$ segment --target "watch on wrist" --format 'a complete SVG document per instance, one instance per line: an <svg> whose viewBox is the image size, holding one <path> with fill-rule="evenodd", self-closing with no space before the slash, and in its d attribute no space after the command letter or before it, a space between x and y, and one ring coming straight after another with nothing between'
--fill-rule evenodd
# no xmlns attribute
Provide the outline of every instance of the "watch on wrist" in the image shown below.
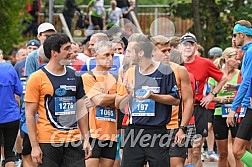
<svg viewBox="0 0 252 167"><path fill-rule="evenodd" d="M180 126L179 129L180 129L186 134L187 131L187 127L185 126Z"/></svg>
<svg viewBox="0 0 252 167"><path fill-rule="evenodd" d="M216 96L217 95L217 91L216 93L213 89L211 92L212 95Z"/></svg>

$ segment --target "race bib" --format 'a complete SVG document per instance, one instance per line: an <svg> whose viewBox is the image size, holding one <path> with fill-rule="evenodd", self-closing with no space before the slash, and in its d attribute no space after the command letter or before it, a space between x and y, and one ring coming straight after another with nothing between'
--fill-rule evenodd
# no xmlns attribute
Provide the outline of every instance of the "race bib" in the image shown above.
<svg viewBox="0 0 252 167"><path fill-rule="evenodd" d="M246 111L247 111L247 107L241 107L240 114L239 112L239 117L245 117Z"/></svg>
<svg viewBox="0 0 252 167"><path fill-rule="evenodd" d="M229 113L231 110L231 108L232 104L222 104L222 116L223 118L227 117Z"/></svg>
<svg viewBox="0 0 252 167"><path fill-rule="evenodd" d="M114 108L108 107L97 106L96 109L96 119L101 120L109 121L112 122L116 122L116 113Z"/></svg>
<svg viewBox="0 0 252 167"><path fill-rule="evenodd" d="M20 78L21 84L23 88L23 94L25 94L26 90L26 80L28 80L24 77L22 78Z"/></svg>
<svg viewBox="0 0 252 167"><path fill-rule="evenodd" d="M76 108L76 97L74 96L71 96L67 97L55 97L55 115L70 115L75 114Z"/></svg>
<svg viewBox="0 0 252 167"><path fill-rule="evenodd" d="M138 100L137 98L133 98L133 102L132 111L131 115L134 116L155 116L155 101L150 99L142 100Z"/></svg>

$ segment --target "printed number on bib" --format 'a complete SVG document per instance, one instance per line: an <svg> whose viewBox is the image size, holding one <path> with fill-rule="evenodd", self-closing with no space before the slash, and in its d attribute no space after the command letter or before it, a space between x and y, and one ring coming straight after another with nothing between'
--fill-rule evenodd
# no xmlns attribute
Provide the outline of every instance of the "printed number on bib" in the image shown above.
<svg viewBox="0 0 252 167"><path fill-rule="evenodd" d="M116 122L116 113L114 108L107 107L97 106L96 109L96 119L101 120L109 121L112 122Z"/></svg>
<svg viewBox="0 0 252 167"><path fill-rule="evenodd" d="M55 115L68 115L75 114L76 108L76 98L73 96L69 96L71 97L55 97Z"/></svg>
<svg viewBox="0 0 252 167"><path fill-rule="evenodd" d="M142 100L138 100L137 98L133 98L133 102L132 111L131 115L134 116L155 116L155 101L154 101L150 99Z"/></svg>
<svg viewBox="0 0 252 167"><path fill-rule="evenodd" d="M239 117L245 117L246 111L247 111L247 107L241 107L241 108L240 112Z"/></svg>
<svg viewBox="0 0 252 167"><path fill-rule="evenodd" d="M222 104L222 117L227 117L229 113L231 110L231 108L232 104Z"/></svg>

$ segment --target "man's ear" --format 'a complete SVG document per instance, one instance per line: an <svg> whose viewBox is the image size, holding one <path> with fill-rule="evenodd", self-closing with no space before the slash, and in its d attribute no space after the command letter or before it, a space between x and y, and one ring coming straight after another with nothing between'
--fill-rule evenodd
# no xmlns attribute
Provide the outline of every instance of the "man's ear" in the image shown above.
<svg viewBox="0 0 252 167"><path fill-rule="evenodd" d="M138 53L139 57L144 57L144 51L142 50Z"/></svg>
<svg viewBox="0 0 252 167"><path fill-rule="evenodd" d="M95 58L99 55L96 53L93 54Z"/></svg>

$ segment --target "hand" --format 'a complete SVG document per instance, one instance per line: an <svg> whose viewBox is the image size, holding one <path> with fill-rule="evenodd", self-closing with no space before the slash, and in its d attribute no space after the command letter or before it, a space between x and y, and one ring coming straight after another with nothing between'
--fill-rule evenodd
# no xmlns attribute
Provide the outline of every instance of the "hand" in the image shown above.
<svg viewBox="0 0 252 167"><path fill-rule="evenodd" d="M152 93L149 89L146 94L143 96L136 96L137 99L141 100L145 100L149 98L151 95Z"/></svg>
<svg viewBox="0 0 252 167"><path fill-rule="evenodd" d="M42 164L42 156L43 154L41 149L40 146L35 146L37 147L32 147L31 155L32 159L35 164Z"/></svg>
<svg viewBox="0 0 252 167"><path fill-rule="evenodd" d="M94 101L92 101L88 98L86 98L85 97L84 102L86 106L86 107L91 108L89 107L94 107L96 105L92 102Z"/></svg>
<svg viewBox="0 0 252 167"><path fill-rule="evenodd" d="M92 153L92 149L88 140L85 140L83 146L83 148L85 152L85 160L89 159L91 157Z"/></svg>
<svg viewBox="0 0 252 167"><path fill-rule="evenodd" d="M236 89L236 84L231 84L227 83L227 84L223 86L223 93L225 93L231 91L235 91Z"/></svg>
<svg viewBox="0 0 252 167"><path fill-rule="evenodd" d="M125 86L127 90L127 93L130 94L134 92L134 88L132 83L128 82L128 80L125 81Z"/></svg>
<svg viewBox="0 0 252 167"><path fill-rule="evenodd" d="M210 93L211 94L209 94L206 96L202 98L200 105L203 107L207 107L208 106L211 101L212 103L212 101L214 97L214 95Z"/></svg>
<svg viewBox="0 0 252 167"><path fill-rule="evenodd" d="M250 98L250 105L252 108L252 98Z"/></svg>
<svg viewBox="0 0 252 167"><path fill-rule="evenodd" d="M227 103L228 101L227 97L219 97L219 102L223 104Z"/></svg>
<svg viewBox="0 0 252 167"><path fill-rule="evenodd" d="M185 141L185 135L183 130L181 129L179 129L175 136L174 140L175 144L179 145L177 144L183 144Z"/></svg>
<svg viewBox="0 0 252 167"><path fill-rule="evenodd" d="M232 110L231 110L228 115L226 121L227 126L229 127L231 127L229 126L234 127L235 123L234 119L235 115L236 112Z"/></svg>

